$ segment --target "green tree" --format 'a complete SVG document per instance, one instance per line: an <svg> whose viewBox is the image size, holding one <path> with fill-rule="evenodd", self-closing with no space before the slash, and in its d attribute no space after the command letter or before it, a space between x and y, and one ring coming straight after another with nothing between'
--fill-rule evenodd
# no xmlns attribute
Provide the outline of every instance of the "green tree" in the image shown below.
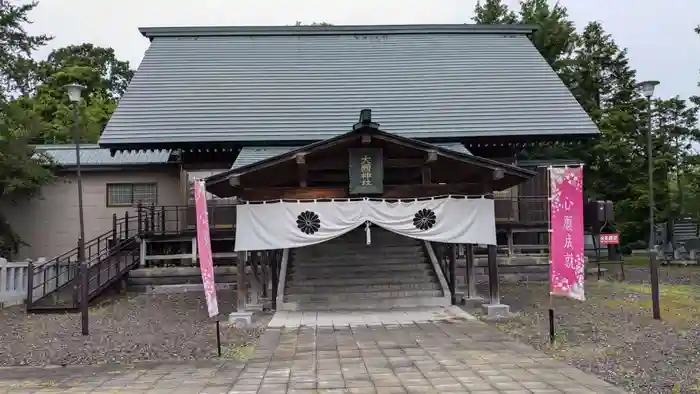
<svg viewBox="0 0 700 394"><path fill-rule="evenodd" d="M55 178L50 168L50 159L36 152L29 142L33 134L40 132L42 122L24 111L18 106L12 103L0 103L0 197L1 207L11 210L11 204L34 197L39 194L41 187ZM0 209L0 256L7 257L16 252L19 246L24 244L17 234L13 232L11 227L2 211Z"/></svg>
<svg viewBox="0 0 700 394"><path fill-rule="evenodd" d="M521 0L516 14L499 0L491 0L476 5L474 21L481 23L524 23L539 26L532 38L533 44L557 73L602 132L599 137L576 144L543 144L520 154L526 158L552 159L557 158L575 159L585 164L585 191L588 198L614 201L616 205L616 221L620 226L624 241L646 240L648 233L648 181L647 172L646 135L648 120L646 101L639 93L634 69L630 65L626 50L619 47L599 22L588 23L581 32L577 32L564 7L557 3L551 4L546 0ZM693 118L692 111L675 102L655 102L653 116L655 124L653 136L655 144L655 187L658 205L663 213L660 219L668 215L669 197L668 179L676 174L683 165L687 145L697 138L689 125ZM672 126L674 118L681 119L682 126L676 129Z"/></svg>
<svg viewBox="0 0 700 394"><path fill-rule="evenodd" d="M317 27L328 27L333 26L333 24L326 22L313 22L310 24L303 23L302 21L296 21L294 25L298 27L302 26Z"/></svg>
<svg viewBox="0 0 700 394"><path fill-rule="evenodd" d="M28 15L37 5L37 1L28 3L10 0L0 0L0 101L6 101L14 94L25 94L31 92L34 86L35 76L37 69L36 63L31 57L33 52L51 40L51 36L43 35L31 35L26 32L25 25L30 23Z"/></svg>
<svg viewBox="0 0 700 394"><path fill-rule="evenodd" d="M0 207L6 208L15 201L35 196L40 190L41 186L50 181L53 177L45 157L36 154L28 142L35 135L41 133L44 125L41 119L37 118L33 113L24 111L21 105L12 98L20 95L25 98L34 92L38 66L31 56L34 51L48 42L51 38L46 35L31 36L26 32L25 27L29 22L28 14L37 6L36 2L27 3L18 1L0 0L0 203ZM22 242L12 229L0 209L0 255L7 256L16 251Z"/></svg>
<svg viewBox="0 0 700 394"><path fill-rule="evenodd" d="M656 192L661 195L659 208L663 208L662 219L673 218L686 215L684 190L687 184L684 174L688 172L695 161L692 146L700 137L700 131L697 127L698 117L698 108L677 97L666 100L659 100L655 102L654 118L656 125L654 134L655 148L655 177L659 176L659 185L655 185Z"/></svg>
<svg viewBox="0 0 700 394"><path fill-rule="evenodd" d="M84 86L83 99L80 105L80 135L83 142L96 142L110 118L134 73L128 62L117 59L113 49L97 47L91 44L64 47L52 51L46 59L38 64L38 85L33 95L25 95L17 100L19 105L26 111L35 115L47 123L42 133L34 135L32 143L40 144L63 143L72 142L73 113L72 106L68 99L64 86L70 83L78 83Z"/></svg>
<svg viewBox="0 0 700 394"><path fill-rule="evenodd" d="M482 24L513 24L518 23L517 15L506 6L502 0L484 0L483 6L480 0L476 4L474 11L475 16L472 18L475 23Z"/></svg>
<svg viewBox="0 0 700 394"><path fill-rule="evenodd" d="M569 18L567 8L557 3L550 5L548 0L524 0L520 2L520 23L538 25L538 30L532 35L532 41L541 54L554 69L557 73L565 66L577 40L575 25Z"/></svg>
<svg viewBox="0 0 700 394"><path fill-rule="evenodd" d="M700 106L700 95L695 95L690 98L691 102L693 102L696 106ZM696 34L700 35L700 25L698 25L694 30ZM698 87L700 87L700 82L698 82Z"/></svg>

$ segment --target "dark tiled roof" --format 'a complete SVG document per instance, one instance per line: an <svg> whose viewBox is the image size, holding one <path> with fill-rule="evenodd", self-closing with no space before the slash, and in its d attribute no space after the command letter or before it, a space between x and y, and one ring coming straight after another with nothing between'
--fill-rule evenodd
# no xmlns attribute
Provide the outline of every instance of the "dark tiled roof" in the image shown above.
<svg viewBox="0 0 700 394"><path fill-rule="evenodd" d="M327 139L347 132L357 120L360 109L370 108L383 130L408 137L434 141L482 136L554 136L598 133L595 125L526 36L533 29L527 26L419 25L415 26L343 26L327 28L274 27L226 28L150 28L141 30L152 41L134 78L102 136L100 144L108 148L118 148L175 144L224 142L251 145L280 142L301 144Z"/></svg>

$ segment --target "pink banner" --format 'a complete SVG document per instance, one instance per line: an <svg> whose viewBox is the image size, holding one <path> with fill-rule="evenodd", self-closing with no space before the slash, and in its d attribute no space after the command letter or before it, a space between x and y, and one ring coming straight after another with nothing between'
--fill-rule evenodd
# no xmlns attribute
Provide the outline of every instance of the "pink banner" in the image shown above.
<svg viewBox="0 0 700 394"><path fill-rule="evenodd" d="M582 167L576 168L550 168L550 190L551 194L550 209L551 232L550 237L550 292L554 295L564 296L581 301L585 301L584 284L585 273L584 258L584 239L582 177Z"/></svg>
<svg viewBox="0 0 700 394"><path fill-rule="evenodd" d="M203 181L195 180L193 183L196 217L197 244L200 267L209 316L213 317L219 314L214 275L214 271L210 238L205 185Z"/></svg>

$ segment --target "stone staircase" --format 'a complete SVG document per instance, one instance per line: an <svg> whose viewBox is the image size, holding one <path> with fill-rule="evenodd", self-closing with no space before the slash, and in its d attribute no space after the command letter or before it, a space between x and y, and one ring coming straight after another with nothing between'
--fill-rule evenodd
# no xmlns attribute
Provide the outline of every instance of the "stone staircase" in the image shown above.
<svg viewBox="0 0 700 394"><path fill-rule="evenodd" d="M345 235L321 244L293 250L288 272L284 298L286 310L341 310L364 309L386 309L406 307L449 305L449 297L443 297L442 288L431 264L424 253L421 241L398 235L374 226L371 231L371 245L367 245L364 226Z"/></svg>

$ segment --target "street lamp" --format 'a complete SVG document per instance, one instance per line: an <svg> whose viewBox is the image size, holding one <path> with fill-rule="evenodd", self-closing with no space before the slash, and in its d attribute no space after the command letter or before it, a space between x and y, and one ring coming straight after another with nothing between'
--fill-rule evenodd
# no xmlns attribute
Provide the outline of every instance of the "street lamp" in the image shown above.
<svg viewBox="0 0 700 394"><path fill-rule="evenodd" d="M649 260L652 300L652 310L654 319L661 320L660 312L659 269L658 260L656 259L655 244L655 233L654 214L655 208L653 182L653 146L652 133L653 129L652 120L652 98L655 88L659 83L659 81L645 81L640 84L643 94L647 100L648 129L647 134L648 162L649 192L649 220L650 224L649 245Z"/></svg>
<svg viewBox="0 0 700 394"><path fill-rule="evenodd" d="M81 171L80 150L79 119L79 115L78 111L81 98L81 94L85 87L78 84L69 84L65 86L69 99L73 104L73 137L75 145L77 185L78 189L78 203L79 227L80 237L78 241L78 255L80 274L80 300L82 335L89 335L88 300L88 270L85 253L84 242L85 244L83 195Z"/></svg>

